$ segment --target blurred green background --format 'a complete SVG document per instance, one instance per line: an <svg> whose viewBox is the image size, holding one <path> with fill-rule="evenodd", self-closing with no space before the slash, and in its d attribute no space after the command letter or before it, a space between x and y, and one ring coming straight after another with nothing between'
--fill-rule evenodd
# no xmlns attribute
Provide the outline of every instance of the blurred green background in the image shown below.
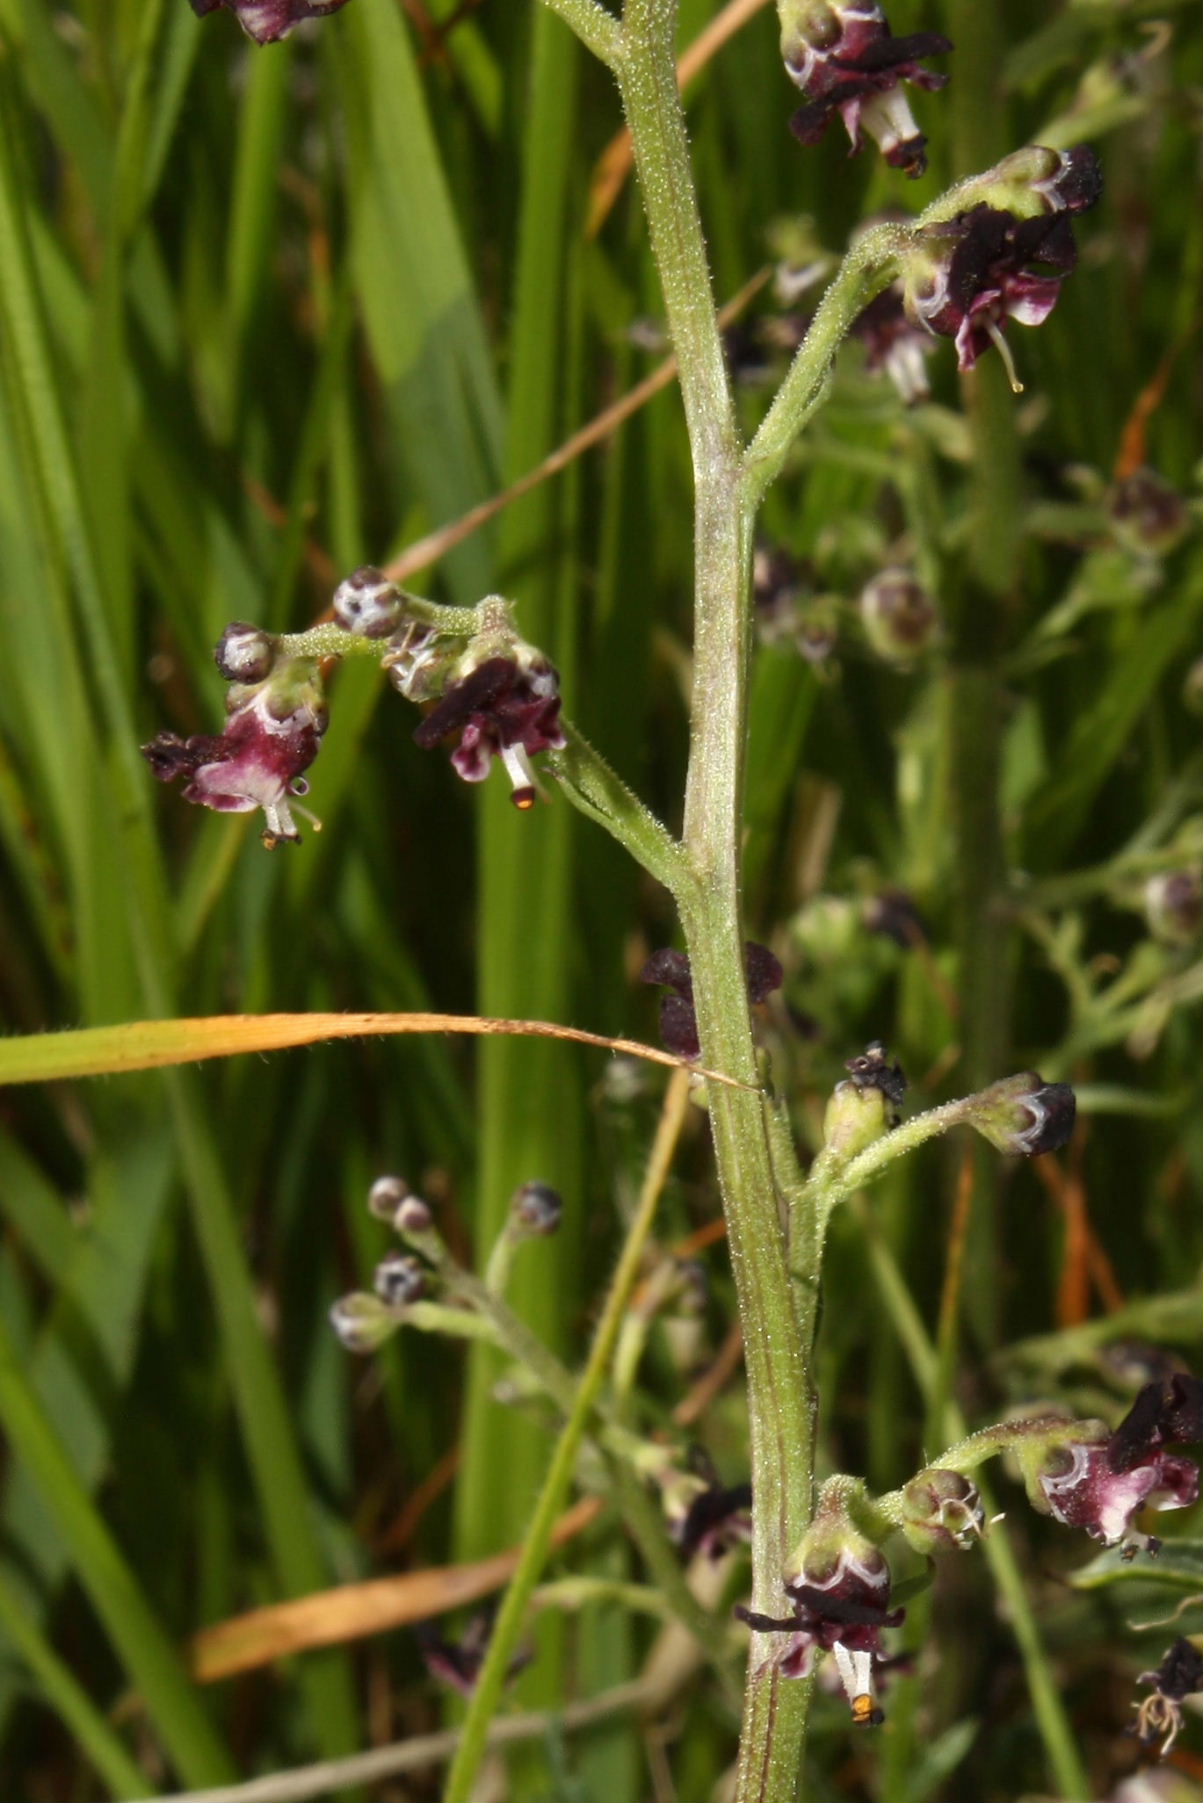
<svg viewBox="0 0 1203 1803"><path fill-rule="evenodd" d="M137 749L158 730L213 731L222 701L209 650L231 618L299 629L356 564L383 561L523 473L655 366L661 304L631 181L594 237L584 228L598 159L621 123L609 77L536 7L355 0L334 18L258 52L225 13L198 24L184 0L0 0L0 992L7 1035L176 1014L413 1007L536 1017L655 1040L655 997L633 979L648 951L674 939L668 901L560 800L526 818L412 745L413 713L368 669L340 670L311 799L324 831L269 856L248 820L203 815L153 783ZM947 183L1027 141L1097 146L1107 188L1078 226L1080 264L1043 329L1009 333L1026 391L1013 398L992 358L963 386L943 342L929 364L932 398L908 409L850 344L831 400L766 505L764 539L795 565L762 613L748 767L747 926L788 969L763 1033L807 1144L846 1058L881 1038L906 1066L916 1108L1028 1064L1080 1088L1083 1125L1068 1152L1032 1171L934 1148L836 1223L822 1329L822 1463L892 1487L920 1464L947 1394L976 1425L1038 1398L1117 1418L1159 1355L1197 1340L1200 1178L1199 750L1197 37L1181 4L896 4L895 30L944 29L956 42L946 93L916 98L931 167L914 185L839 141L797 146L771 12L753 17L688 90L701 202L720 300L781 252L821 262L870 214L925 206ZM523 1256L512 1300L573 1361L647 1155L662 1079L573 1046L432 1039L354 1044L0 1095L0 1421L8 1444L0 1537L0 1793L41 1803L219 1784L437 1726L445 1706L405 1631L198 1689L183 1674L188 1636L235 1612L359 1577L484 1556L520 1541L549 1450L546 1422L491 1400L498 1365L404 1335L368 1365L347 1358L326 1314L388 1248L363 1199L377 1172L400 1169L431 1199L461 1252L485 1257L516 1183L542 1177L567 1198L565 1229ZM459 604L500 589L560 667L567 711L671 826L678 823L686 741L691 569L689 453L673 388L410 585ZM814 1796L905 1803L1057 1794L1016 1646L981 1559L964 1561L913 1607L881 1734L850 1737L843 1703L821 1700L812 1749ZM1123 1734L1135 1676L1164 1650L1123 1625L1159 1613L1064 1585L1089 1551L999 1488L1047 1660L1100 1799L1138 1758ZM709 1799L733 1755L734 1721L709 1676L688 1673L664 1722L545 1740L515 1768L513 1796ZM582 1698L640 1673L654 1630L612 1604L540 1622L520 1704ZM865 635L856 597L886 565L913 569L937 602L942 630L909 664L884 659ZM729 1330L734 1304L720 1243L703 1252L711 1289L685 1365L654 1335L638 1406L659 1425ZM786 307L767 285L731 337L744 417L754 427L812 289ZM659 1238L671 1248L718 1216L700 1119L665 1196ZM935 1398L909 1369L869 1245L883 1252L940 1347ZM747 1474L738 1376L696 1428L730 1483ZM639 1570L613 1516L604 1516L567 1560L610 1577ZM1175 913L1149 909L1149 881L1185 871ZM371 1789L382 1799L439 1794L430 1772ZM1164 487L1135 509L1131 477L1146 466ZM683 46L711 14L686 0Z"/></svg>

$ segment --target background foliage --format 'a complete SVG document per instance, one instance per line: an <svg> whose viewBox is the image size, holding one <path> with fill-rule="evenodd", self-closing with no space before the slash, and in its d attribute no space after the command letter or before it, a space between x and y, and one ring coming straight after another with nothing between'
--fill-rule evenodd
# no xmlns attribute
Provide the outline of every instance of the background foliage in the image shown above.
<svg viewBox="0 0 1203 1803"><path fill-rule="evenodd" d="M182 0L2 0L0 7L0 836L0 990L8 1032L246 1010L429 1008L539 1017L655 1039L655 1002L633 973L674 931L664 900L561 803L519 818L497 786L471 792L409 740L413 721L372 671L343 668L311 801L325 828L295 853L264 854L244 820L203 816L153 787L136 747L160 728L211 730L221 699L208 650L231 617L300 628L355 564L383 560L523 473L654 366L658 297L632 184L590 233L598 160L620 124L609 83L553 17L528 9L357 0L324 25L257 53L224 14L200 26ZM895 29L945 28L958 44L947 94L919 98L932 168L914 188L870 158L794 145L771 14L754 16L692 83L687 101L718 294L731 296L789 240L815 261L873 211L923 205L949 181L1023 141L1098 145L1107 192L1079 230L1083 262L1041 334L1012 333L1026 392L1013 401L995 366L962 395L947 346L932 360L933 400L909 410L846 349L833 399L768 504L766 536L804 566L758 657L749 764L747 928L783 956L788 986L764 1033L806 1139L847 1056L880 1037L906 1065L916 1107L1028 1063L1079 1086L1083 1123L1068 1153L998 1179L959 1147L914 1159L836 1231L823 1320L824 1462L893 1486L918 1464L951 1393L972 1423L1049 1396L1116 1420L1160 1347L1189 1349L1198 1315L1198 941L1150 932L1146 879L1199 864L1199 588L1190 537L1153 549L1114 523L1112 484L1146 463L1183 497L1196 482L1199 237L1190 136L1200 73L1185 8L1171 4L902 5ZM434 1726L444 1708L404 1631L197 1688L182 1653L199 1626L356 1577L480 1558L519 1541L548 1453L545 1421L490 1399L498 1367L408 1335L362 1366L334 1341L326 1311L386 1250L362 1197L378 1170L405 1170L464 1252L487 1252L517 1182L538 1175L568 1198L565 1230L523 1257L513 1301L572 1360L642 1172L662 1079L571 1046L430 1039L345 1045L175 1072L5 1091L0 1106L0 1410L10 1448L0 1536L0 1789L34 1801L211 1785ZM412 583L462 604L499 588L560 666L569 712L671 824L682 792L691 559L688 450L673 389ZM850 1739L843 1704L825 1702L815 1730L816 1795L893 1803L1045 1794L1052 1784L1014 1637L982 1560L964 1561L911 1609L885 1731ZM1159 1613L1063 1583L1086 1549L1034 1522L1011 1489L1007 1524L1052 1670L1100 1798L1137 1759L1121 1737L1136 1673L1161 1655L1123 1625ZM733 1754L730 1704L688 1657L659 1720L544 1741L513 1778L520 1796L708 1798ZM711 1288L684 1356L676 1330L652 1336L638 1408L661 1425L730 1331L732 1307L701 1120L688 1128L657 1234L703 1260ZM521 1704L586 1697L643 1671L656 1629L612 1604L538 1618ZM907 669L883 663L863 636L854 598L878 568L912 564L941 604L941 640ZM766 287L731 338L749 422L761 411L782 308ZM729 1482L746 1471L737 1374L694 1428ZM595 1576L637 1576L637 1558L604 1513L565 1558ZM931 1382L899 1355L908 1298L938 1342ZM817 664L798 652L816 596L835 598L838 642ZM899 890L911 906L895 939L879 929ZM429 1772L375 1795L436 1795ZM682 45L709 17L687 0Z"/></svg>

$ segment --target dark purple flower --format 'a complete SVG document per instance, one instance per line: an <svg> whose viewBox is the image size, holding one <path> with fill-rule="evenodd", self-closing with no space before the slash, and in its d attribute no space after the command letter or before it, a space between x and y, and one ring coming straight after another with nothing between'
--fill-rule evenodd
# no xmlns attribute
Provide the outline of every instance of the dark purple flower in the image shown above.
<svg viewBox="0 0 1203 1803"><path fill-rule="evenodd" d="M881 1631L901 1624L906 1611L889 1609L891 1573L882 1553L849 1525L844 1530L839 1545L821 1543L806 1555L796 1576L786 1578L786 1589L793 1605L793 1615L779 1620L738 1607L735 1613L756 1631L789 1633L790 1639L775 1660L785 1677L808 1676L816 1650L832 1651L857 1725L877 1725L883 1718L874 1694L873 1665L882 1655Z"/></svg>
<svg viewBox="0 0 1203 1803"><path fill-rule="evenodd" d="M900 84L905 81L930 90L941 88L949 78L922 68L921 59L951 51L951 41L937 33L921 33L901 38L893 36L880 6L868 0L797 0L783 9L782 52L787 72L808 102L791 119L791 129L804 145L819 143L837 111L842 118L854 153L860 148L865 131L877 141L888 163L915 178L926 169L925 145Z"/></svg>
<svg viewBox="0 0 1203 1803"><path fill-rule="evenodd" d="M1182 1702L1188 1696L1203 1691L1203 1654L1186 1637L1180 1637L1169 1649L1157 1669L1139 1675L1137 1683L1154 1686L1153 1694L1136 1705L1137 1718L1128 1731L1147 1746L1160 1741L1159 1757L1164 1758L1169 1752L1181 1728L1183 1719Z"/></svg>
<svg viewBox="0 0 1203 1803"><path fill-rule="evenodd" d="M251 685L233 684L227 696L228 720L221 735L194 735L185 739L166 731L141 748L157 780L167 782L185 776L184 799L221 812L248 812L260 807L266 817L261 837L268 848L282 842L300 842L288 799L308 792L303 773L315 760L328 719L318 664L312 659L290 659L276 666L264 680Z"/></svg>
<svg viewBox="0 0 1203 1803"><path fill-rule="evenodd" d="M419 746L430 749L457 730L461 736L451 761L464 781L479 782L487 777L494 757L501 760L512 783L514 805L524 810L532 806L540 792L529 757L545 750L563 748L566 742L559 718L561 704L556 670L536 652L520 657L493 656L476 665L446 688L440 700L412 735Z"/></svg>
<svg viewBox="0 0 1203 1803"><path fill-rule="evenodd" d="M423 1660L432 1675L465 1697L472 1695L486 1655L493 1625L493 1610L483 1610L470 1617L458 1643L445 1639L431 1623L421 1623L415 1630ZM512 1679L530 1662L531 1652L521 1649L509 1663L507 1678Z"/></svg>
<svg viewBox="0 0 1203 1803"><path fill-rule="evenodd" d="M930 395L925 363L935 349L931 334L918 326L906 313L902 285L896 282L879 294L858 316L851 328L852 335L860 340L865 349L865 367L868 372L887 376L906 405L911 406Z"/></svg>
<svg viewBox="0 0 1203 1803"><path fill-rule="evenodd" d="M752 1490L749 1482L727 1487L723 1485L707 1459L695 1462L699 1468L693 1490L683 1512L669 1523L670 1534L686 1559L699 1552L716 1561L734 1545L749 1543L751 1535Z"/></svg>
<svg viewBox="0 0 1203 1803"><path fill-rule="evenodd" d="M1021 218L981 203L949 224L931 228L937 250L921 277L907 280L906 303L912 318L927 331L956 340L959 370L972 370L979 356L993 343L1005 360L1013 388L1020 389L1002 332L1008 318L1030 327L1044 322L1055 305L1063 278L1075 267L1076 250L1069 216L1066 212Z"/></svg>
<svg viewBox="0 0 1203 1803"><path fill-rule="evenodd" d="M1143 1509L1163 1510L1190 1506L1199 1494L1199 1472L1192 1460L1165 1451L1164 1447L1203 1437L1203 1388L1196 1379L1177 1374L1165 1383L1147 1385L1120 1426L1110 1435L1101 1422L1076 1423L1046 1438L1027 1474L1029 1495L1035 1506L1066 1525L1078 1527L1107 1547L1126 1542L1135 1550L1143 1544L1155 1549L1156 1543L1133 1531L1134 1517Z"/></svg>
<svg viewBox="0 0 1203 1803"><path fill-rule="evenodd" d="M687 953L664 947L651 955L640 972L639 981L666 987L673 992L662 999L660 1007L660 1032L665 1047L681 1059L696 1059L701 1053L693 1001L692 977ZM745 977L749 1003L755 1006L783 984L784 974L779 961L767 947L750 941L745 943Z"/></svg>
<svg viewBox="0 0 1203 1803"><path fill-rule="evenodd" d="M339 10L348 0L188 0L195 14L201 18L223 7L233 12L244 30L256 43L262 45L283 39L298 25L310 19L324 17Z"/></svg>
<svg viewBox="0 0 1203 1803"><path fill-rule="evenodd" d="M926 943L929 936L927 924L914 899L904 890L887 886L877 895L865 901L862 907L862 920L868 931L888 937L904 950Z"/></svg>
<svg viewBox="0 0 1203 1803"><path fill-rule="evenodd" d="M1133 551L1154 556L1164 555L1174 548L1189 530L1190 517L1181 496L1153 470L1141 466L1117 483L1108 498L1108 511L1116 537Z"/></svg>

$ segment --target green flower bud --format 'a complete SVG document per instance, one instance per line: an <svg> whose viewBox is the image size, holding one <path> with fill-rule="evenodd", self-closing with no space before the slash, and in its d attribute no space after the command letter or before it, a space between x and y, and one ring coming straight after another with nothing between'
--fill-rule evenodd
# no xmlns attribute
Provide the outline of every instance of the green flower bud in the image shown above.
<svg viewBox="0 0 1203 1803"><path fill-rule="evenodd" d="M936 1467L921 1472L904 1487L902 1530L908 1542L916 1551L929 1556L939 1551L967 1547L983 1532L984 1520L979 1492L970 1479L959 1472Z"/></svg>
<svg viewBox="0 0 1203 1803"><path fill-rule="evenodd" d="M377 1296L361 1292L354 1292L339 1299L331 1309L329 1318L336 1333L347 1351L366 1354L376 1350L398 1329L399 1322L386 1303Z"/></svg>
<svg viewBox="0 0 1203 1803"><path fill-rule="evenodd" d="M1003 1080L972 1098L965 1118L1002 1153L1030 1157L1063 1147L1072 1135L1076 1114L1076 1101L1072 1087L1066 1084L1045 1084L1038 1073L1028 1071Z"/></svg>
<svg viewBox="0 0 1203 1803"><path fill-rule="evenodd" d="M1180 947L1190 946L1198 939L1203 928L1203 878L1198 870L1191 869L1159 874L1149 879L1144 889L1144 910L1151 931L1156 939L1167 946Z"/></svg>
<svg viewBox="0 0 1203 1803"><path fill-rule="evenodd" d="M862 591L859 604L862 624L870 646L881 657L897 665L909 664L933 644L939 632L939 616L930 595L911 573L901 568L891 568L881 572Z"/></svg>

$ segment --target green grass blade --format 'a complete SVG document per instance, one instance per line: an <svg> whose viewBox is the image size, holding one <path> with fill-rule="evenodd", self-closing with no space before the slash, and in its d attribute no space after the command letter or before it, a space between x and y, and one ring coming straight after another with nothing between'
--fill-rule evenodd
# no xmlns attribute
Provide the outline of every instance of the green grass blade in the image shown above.
<svg viewBox="0 0 1203 1803"><path fill-rule="evenodd" d="M235 1772L185 1673L175 1649L152 1612L125 1559L79 1481L17 1361L5 1324L0 1320L0 1415L16 1457L28 1466L50 1514L56 1521L79 1575L131 1680L141 1691L154 1724L183 1780L194 1786L230 1781Z"/></svg>

